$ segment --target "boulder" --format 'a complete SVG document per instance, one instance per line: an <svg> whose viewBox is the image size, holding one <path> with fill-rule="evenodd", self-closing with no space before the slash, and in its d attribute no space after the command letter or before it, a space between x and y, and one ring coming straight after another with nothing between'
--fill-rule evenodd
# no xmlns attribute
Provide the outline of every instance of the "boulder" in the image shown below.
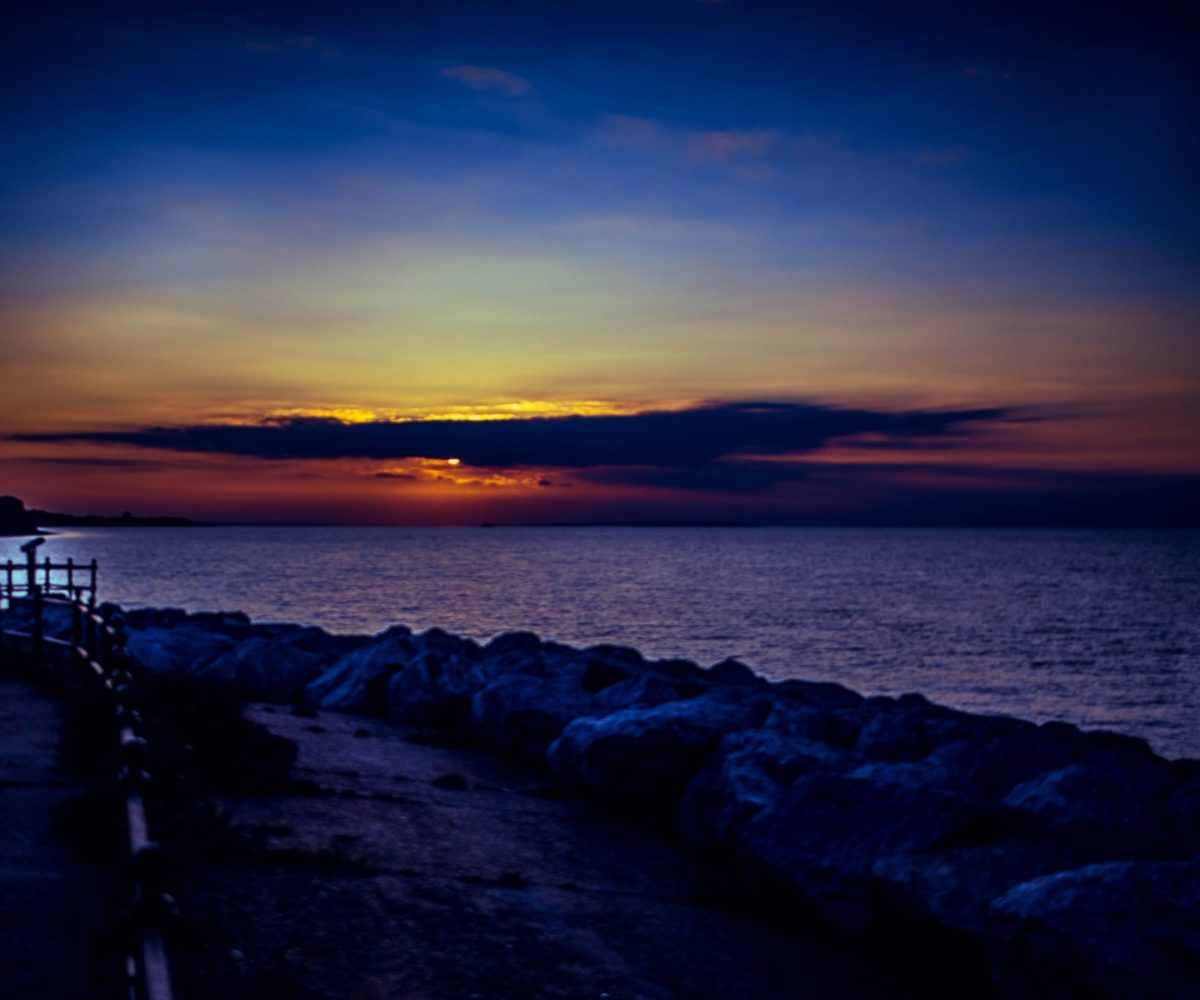
<svg viewBox="0 0 1200 1000"><path fill-rule="evenodd" d="M1055 824L1091 824L1110 828L1139 829L1148 837L1160 838L1170 832L1169 803L1178 783L1166 763L1138 756L1125 755L1122 759L1109 759L1103 767L1090 763L1077 763L1038 776L1014 787L1003 799L1005 804L1032 812Z"/></svg>
<svg viewBox="0 0 1200 1000"><path fill-rule="evenodd" d="M474 641L457 637L438 629L432 629L412 639L412 649L409 659L389 680L386 697L386 716L396 721L450 726L457 725L469 708L470 699L488 681L485 672L474 669L480 658L480 647Z"/></svg>
<svg viewBox="0 0 1200 1000"><path fill-rule="evenodd" d="M596 717L578 718L564 729L547 754L552 770L560 777L603 792L649 803L660 809L674 809L687 783L699 772L709 754L727 733L761 724L770 710L769 699L754 694L754 687L731 685L697 697L670 701L655 706L626 708Z"/></svg>
<svg viewBox="0 0 1200 1000"><path fill-rule="evenodd" d="M582 717L601 716L631 705L651 705L679 697L671 684L649 671L639 671L614 681L612 671L618 668L594 656L584 654L568 658L556 657L536 672L533 664L527 665L528 672L510 672L493 680L473 697L471 704L471 720L474 732L502 752L539 765L545 764L547 750L569 724ZM599 683L598 676L612 682Z"/></svg>
<svg viewBox="0 0 1200 1000"><path fill-rule="evenodd" d="M821 742L789 737L776 730L761 728L740 730L724 737L706 765L687 787L676 815L676 826L686 846L699 851L725 850L730 848L741 826L757 812L772 805L797 778L805 774L844 769L849 758L845 752Z"/></svg>
<svg viewBox="0 0 1200 1000"><path fill-rule="evenodd" d="M961 847L925 854L907 854L880 859L872 865L872 887L877 906L885 906L897 924L934 926L982 941L987 929L991 904L1014 886L1040 876L1093 863L1150 856L1152 852L1122 831L1087 825L1044 826L1031 816L1027 827L992 843ZM1010 817L1019 826L1022 820Z"/></svg>
<svg viewBox="0 0 1200 1000"><path fill-rule="evenodd" d="M385 712L388 679L413 653L412 633L406 626L397 625L373 637L343 657L308 684L304 696L307 703L319 707L381 715Z"/></svg>
<svg viewBox="0 0 1200 1000"><path fill-rule="evenodd" d="M328 658L299 650L287 643L261 637L249 637L194 672L197 677L226 684L247 698L283 702L292 702L301 695L306 685L328 666Z"/></svg>
<svg viewBox="0 0 1200 1000"><path fill-rule="evenodd" d="M785 738L816 741L845 750L853 748L857 742L860 726L856 713L851 708L835 707L816 703L806 698L775 698L764 727Z"/></svg>
<svg viewBox="0 0 1200 1000"><path fill-rule="evenodd" d="M870 882L873 865L883 858L922 853L997 839L1013 831L1005 811L975 803L963 797L923 785L817 773L801 777L771 804L747 820L735 839L744 874L753 886L787 888L842 931L855 934L866 930L873 918Z"/></svg>
<svg viewBox="0 0 1200 1000"><path fill-rule="evenodd" d="M1013 887L992 905L988 933L994 981L1004 996L1032 1000L1067 997L1088 997L1097 1000L1180 1000L1200 996L1200 860L1176 862L1111 862L1043 876Z"/></svg>
<svg viewBox="0 0 1200 1000"><path fill-rule="evenodd" d="M136 662L148 670L163 673L194 673L202 670L214 661L232 651L236 644L232 638L197 624L188 622L171 628L154 627L127 633L126 647Z"/></svg>
<svg viewBox="0 0 1200 1000"><path fill-rule="evenodd" d="M1017 720L998 716L973 715L931 703L919 694L906 694L897 699L878 697L867 699L860 708L861 727L857 744L858 751L867 757L890 762L913 761L924 757L939 747L957 741L982 742L1011 731L1018 726Z"/></svg>

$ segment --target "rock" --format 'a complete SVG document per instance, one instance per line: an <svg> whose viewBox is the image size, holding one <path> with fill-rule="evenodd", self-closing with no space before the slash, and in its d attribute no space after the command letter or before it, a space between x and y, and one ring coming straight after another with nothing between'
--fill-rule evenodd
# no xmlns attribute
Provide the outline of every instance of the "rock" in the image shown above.
<svg viewBox="0 0 1200 1000"><path fill-rule="evenodd" d="M344 656L307 686L305 693L305 701L319 707L381 715L385 712L387 685L389 676L411 656L413 650L411 632L406 626L397 625L379 634Z"/></svg>
<svg viewBox="0 0 1200 1000"><path fill-rule="evenodd" d="M687 687L683 689L693 693L698 693L702 688L707 686L708 680L703 670L695 663L689 660L677 658L669 658L660 660L652 661L648 664L649 668L661 675L681 683Z"/></svg>
<svg viewBox="0 0 1200 1000"><path fill-rule="evenodd" d="M704 768L687 786L676 816L676 825L685 844L692 849L706 852L729 849L742 824L761 809L771 806L799 776L820 771L834 771L845 767L849 756L825 743L788 737L779 731L763 728L736 731L724 737Z"/></svg>
<svg viewBox="0 0 1200 1000"><path fill-rule="evenodd" d="M1142 757L1126 755L1119 763L1109 759L1104 767L1088 763L1079 763L1040 775L1013 788L1003 799L1004 804L1036 813L1052 823L1093 824L1109 828L1142 829L1147 836L1161 837L1169 828L1168 810L1170 798L1177 785L1175 778L1165 763Z"/></svg>
<svg viewBox="0 0 1200 1000"><path fill-rule="evenodd" d="M1177 787L1168 804L1168 812L1170 816L1173 838L1183 852L1194 855L1200 854L1200 776L1187 778Z"/></svg>
<svg viewBox="0 0 1200 1000"><path fill-rule="evenodd" d="M237 690L246 698L270 701L289 702L299 697L307 684L328 666L328 659L315 654L303 652L286 643L260 637L249 637L195 672L198 677L223 683Z"/></svg>
<svg viewBox="0 0 1200 1000"><path fill-rule="evenodd" d="M133 630L143 631L152 628L161 628L166 629L173 628L187 620L188 614L185 610L176 608L136 608L125 613L127 627Z"/></svg>
<svg viewBox="0 0 1200 1000"><path fill-rule="evenodd" d="M673 686L644 670L594 691L585 686L585 678L594 677L596 658L578 656L568 660L560 660L538 673L510 673L495 679L472 698L471 717L475 731L502 752L539 765L544 764L547 750L569 723L584 716L603 715L633 704L654 704L677 696Z"/></svg>
<svg viewBox="0 0 1200 1000"><path fill-rule="evenodd" d="M761 724L770 709L769 701L736 684L727 692L716 691L690 699L672 701L652 707L632 707L596 717L579 718L567 726L547 754L552 770L559 776L591 788L653 804L657 809L674 809L686 784L700 771L709 753L728 732Z"/></svg>
<svg viewBox="0 0 1200 1000"><path fill-rule="evenodd" d="M42 617L44 637L68 640L72 637L73 621L73 611L71 606L47 600L43 605ZM14 597L3 617L3 625L6 630L32 633L34 619L32 598Z"/></svg>
<svg viewBox="0 0 1200 1000"><path fill-rule="evenodd" d="M956 848L927 854L893 856L876 861L872 867L872 884L875 900L888 908L896 923L932 925L983 941L992 902L1016 885L1042 875L1104 861L1145 856L1148 849L1135 843L1122 831L1082 825L1042 826L1032 825L994 843Z"/></svg>
<svg viewBox="0 0 1200 1000"><path fill-rule="evenodd" d="M861 728L856 747L864 756L890 762L919 760L942 745L961 740L982 742L1013 730L1018 725L1017 720L998 716L973 715L931 703L921 695L907 694L897 699L879 697L867 699L860 708Z"/></svg>
<svg viewBox="0 0 1200 1000"><path fill-rule="evenodd" d="M726 658L713 665L707 673L712 682L730 684L756 684L764 682L747 666L734 658Z"/></svg>
<svg viewBox="0 0 1200 1000"><path fill-rule="evenodd" d="M236 644L230 637L191 622L187 622L172 628L152 628L129 632L126 645L134 660L148 670L164 673L193 673L201 671L212 662L232 651Z"/></svg>
<svg viewBox="0 0 1200 1000"><path fill-rule="evenodd" d="M451 635L439 629L433 629L413 638L410 659L389 679L386 698L387 718L402 722L428 724L455 727L467 713L472 696L485 685L488 679L485 672L474 669L480 658L480 646L471 640Z"/></svg>
<svg viewBox="0 0 1200 1000"><path fill-rule="evenodd" d="M788 738L817 741L846 750L853 748L857 742L860 728L856 713L845 708L831 708L808 700L784 699L776 698L764 727Z"/></svg>
<svg viewBox="0 0 1200 1000"><path fill-rule="evenodd" d="M775 696L781 700L829 710L856 709L864 703L863 696L841 685L831 682L817 682L798 680L788 680L774 683L770 688Z"/></svg>
<svg viewBox="0 0 1200 1000"><path fill-rule="evenodd" d="M1037 878L1012 888L993 904L988 932L994 980L1004 996L1034 1000L1075 996L1107 1000L1162 1000L1200 997L1200 860L1177 862L1117 862L1094 865Z"/></svg>
<svg viewBox="0 0 1200 1000"><path fill-rule="evenodd" d="M38 529L30 514L26 510L22 501L16 496L0 496L0 536L17 536L38 535Z"/></svg>
<svg viewBox="0 0 1200 1000"><path fill-rule="evenodd" d="M1001 811L928 786L817 774L801 777L771 805L748 819L737 836L738 854L751 885L787 887L842 931L858 934L868 927L873 917L870 882L873 865L883 858L915 854L992 840L1011 832L1012 825Z"/></svg>

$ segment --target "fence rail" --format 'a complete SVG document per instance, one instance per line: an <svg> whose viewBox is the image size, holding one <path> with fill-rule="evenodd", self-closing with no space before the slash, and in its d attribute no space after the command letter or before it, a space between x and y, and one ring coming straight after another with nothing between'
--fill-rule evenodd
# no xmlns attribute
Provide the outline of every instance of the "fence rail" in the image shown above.
<svg viewBox="0 0 1200 1000"><path fill-rule="evenodd" d="M150 835L145 798L149 783L147 742L140 733L142 722L123 620L119 613L105 619L96 609L96 560L83 564L34 561L37 540L23 547L28 557L24 564L8 561L4 566L3 603L0 607L0 642L27 645L35 669L46 670L52 661L69 674L63 680L82 680L98 689L113 715L119 769L114 776L123 804L123 820L129 876L128 887L134 930L125 963L128 1000L173 1000L163 928L175 908L173 900L163 891L159 848ZM70 609L71 636L69 640L46 635L46 611L53 607ZM30 631L4 628L6 613L29 606Z"/></svg>

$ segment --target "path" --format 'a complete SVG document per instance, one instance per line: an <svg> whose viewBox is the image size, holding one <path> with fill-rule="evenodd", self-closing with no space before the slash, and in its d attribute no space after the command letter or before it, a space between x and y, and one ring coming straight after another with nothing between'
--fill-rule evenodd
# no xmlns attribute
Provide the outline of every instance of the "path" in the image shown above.
<svg viewBox="0 0 1200 1000"><path fill-rule="evenodd" d="M80 792L78 780L57 765L61 719L60 703L27 682L0 678L0 994L8 1000L68 1000L96 996L99 982L112 977L115 960L99 953L112 922L106 879L79 859L55 835L53 814L60 805Z"/></svg>
<svg viewBox="0 0 1200 1000"><path fill-rule="evenodd" d="M203 949L174 957L179 996L346 998L362 1000L489 1000L549 998L736 1000L740 999L903 997L895 983L882 980L835 943L757 921L714 903L701 869L657 838L604 815L586 802L548 798L536 776L482 753L412 744L402 728L358 717L323 712L318 718L296 718L284 708L257 708L250 715L301 745L295 776L312 782L306 793L222 800L234 825L259 837L264 853L252 861L211 863L182 891L184 910L204 926L219 929Z"/></svg>

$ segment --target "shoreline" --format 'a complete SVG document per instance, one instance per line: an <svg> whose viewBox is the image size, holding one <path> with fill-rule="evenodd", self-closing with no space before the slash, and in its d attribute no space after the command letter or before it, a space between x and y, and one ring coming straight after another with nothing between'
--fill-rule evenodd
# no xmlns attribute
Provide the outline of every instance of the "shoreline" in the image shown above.
<svg viewBox="0 0 1200 1000"><path fill-rule="evenodd" d="M373 636L339 636L301 625L254 623L241 613L187 613L177 609L138 609L125 614L131 652L147 671L183 673L239 688L246 697L384 718L423 730L430 739L488 749L547 776L566 793L585 795L617 814L663 829L691 853L733 878L750 899L792 908L851 938L871 938L919 928L920 938L955 942L989 967L1002 996L1036 995L1065 974L1074 989L1105 997L1109 982L1143 982L1169 995L1176 982L1194 986L1188 931L1200 899L1200 760L1161 758L1139 737L948 709L917 695L866 698L836 683L793 680L770 683L732 659L705 670L685 660L648 661L632 648L610 645L578 649L525 633L506 633L482 644L434 628L418 635L398 625Z"/></svg>

